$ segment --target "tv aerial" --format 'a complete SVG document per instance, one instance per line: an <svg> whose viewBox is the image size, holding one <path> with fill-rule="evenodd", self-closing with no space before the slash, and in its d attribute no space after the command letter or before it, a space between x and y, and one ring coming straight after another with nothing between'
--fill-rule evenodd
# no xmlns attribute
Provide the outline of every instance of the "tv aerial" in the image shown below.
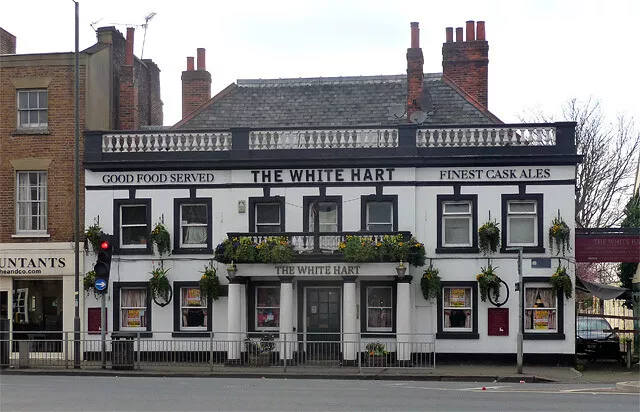
<svg viewBox="0 0 640 412"><path fill-rule="evenodd" d="M158 14L152 11L144 17L145 21L145 22L142 26L144 29L143 41L141 54L140 59L142 60L144 52L144 48L146 39L146 35L149 21L155 17Z"/></svg>

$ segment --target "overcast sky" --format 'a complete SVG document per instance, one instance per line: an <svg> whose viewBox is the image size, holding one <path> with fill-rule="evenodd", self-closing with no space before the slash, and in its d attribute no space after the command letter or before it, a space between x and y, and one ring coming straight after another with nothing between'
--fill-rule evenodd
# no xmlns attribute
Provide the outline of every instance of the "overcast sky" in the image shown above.
<svg viewBox="0 0 640 412"><path fill-rule="evenodd" d="M186 56L195 56L197 47L207 48L207 69L212 73L212 95L238 79L259 78L318 77L396 74L406 73L406 51L410 43L410 22L419 21L426 73L442 72L441 50L446 27L464 26L466 20L485 20L489 50L489 109L505 122L517 122L524 111L537 107L548 113L558 113L563 102L573 97L599 99L612 121L616 113L624 112L638 120L640 116L638 21L640 17L640 0L532 0L522 1L316 0L173 1L159 0L80 0L80 49L87 48L97 41L91 23L96 22L95 27L114 25L125 34L127 26L136 26L135 53L140 58L145 30L141 26L150 12L158 13L148 24L143 58L152 58L161 68L161 92L164 103L164 124L175 124L181 117L181 72L186 69ZM0 26L17 37L17 53L74 51L74 4L72 0L22 0L1 2Z"/></svg>

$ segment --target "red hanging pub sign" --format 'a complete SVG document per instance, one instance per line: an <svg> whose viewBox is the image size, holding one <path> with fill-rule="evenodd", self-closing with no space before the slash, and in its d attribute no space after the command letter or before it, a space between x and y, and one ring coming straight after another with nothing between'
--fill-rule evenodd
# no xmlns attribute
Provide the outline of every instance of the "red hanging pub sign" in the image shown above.
<svg viewBox="0 0 640 412"><path fill-rule="evenodd" d="M625 229L619 228L613 229L577 229L575 239L575 257L577 262L640 262L640 230L636 228Z"/></svg>

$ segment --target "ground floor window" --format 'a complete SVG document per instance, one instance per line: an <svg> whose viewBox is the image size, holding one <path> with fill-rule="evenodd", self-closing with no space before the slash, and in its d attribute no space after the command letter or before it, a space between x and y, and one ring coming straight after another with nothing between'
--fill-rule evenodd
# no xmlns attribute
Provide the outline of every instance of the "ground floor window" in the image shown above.
<svg viewBox="0 0 640 412"><path fill-rule="evenodd" d="M256 330L276 330L279 328L280 312L280 288L276 286L256 286L255 291L255 326Z"/></svg>
<svg viewBox="0 0 640 412"><path fill-rule="evenodd" d="M564 339L563 326L563 295L552 290L548 277L525 277L524 296L524 339Z"/></svg>
<svg viewBox="0 0 640 412"><path fill-rule="evenodd" d="M113 288L114 310L113 331L147 332L151 331L151 300L147 282L113 282ZM144 337L150 335L145 333Z"/></svg>
<svg viewBox="0 0 640 412"><path fill-rule="evenodd" d="M478 339L478 293L477 282L468 281L458 282L448 282L442 282L442 293L438 300L438 317L437 321L438 331L436 337L440 339Z"/></svg>
<svg viewBox="0 0 640 412"><path fill-rule="evenodd" d="M367 299L367 331L374 331L391 332L393 325L393 289L389 286L369 286L366 291Z"/></svg>

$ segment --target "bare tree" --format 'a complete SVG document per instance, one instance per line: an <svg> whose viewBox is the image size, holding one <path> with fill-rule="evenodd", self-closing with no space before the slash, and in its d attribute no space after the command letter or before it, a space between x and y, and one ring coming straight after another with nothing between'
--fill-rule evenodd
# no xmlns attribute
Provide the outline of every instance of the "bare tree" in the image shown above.
<svg viewBox="0 0 640 412"><path fill-rule="evenodd" d="M608 122L602 112L599 101L590 99L586 101L571 99L562 108L562 121L576 121L576 145L578 153L584 156L583 163L578 165L576 176L575 213L576 226L580 228L606 228L618 225L623 217L625 205L632 193L640 146L640 132L636 130L634 120L623 115L619 115L615 123ZM553 117L539 111L533 114L533 121L552 121Z"/></svg>

